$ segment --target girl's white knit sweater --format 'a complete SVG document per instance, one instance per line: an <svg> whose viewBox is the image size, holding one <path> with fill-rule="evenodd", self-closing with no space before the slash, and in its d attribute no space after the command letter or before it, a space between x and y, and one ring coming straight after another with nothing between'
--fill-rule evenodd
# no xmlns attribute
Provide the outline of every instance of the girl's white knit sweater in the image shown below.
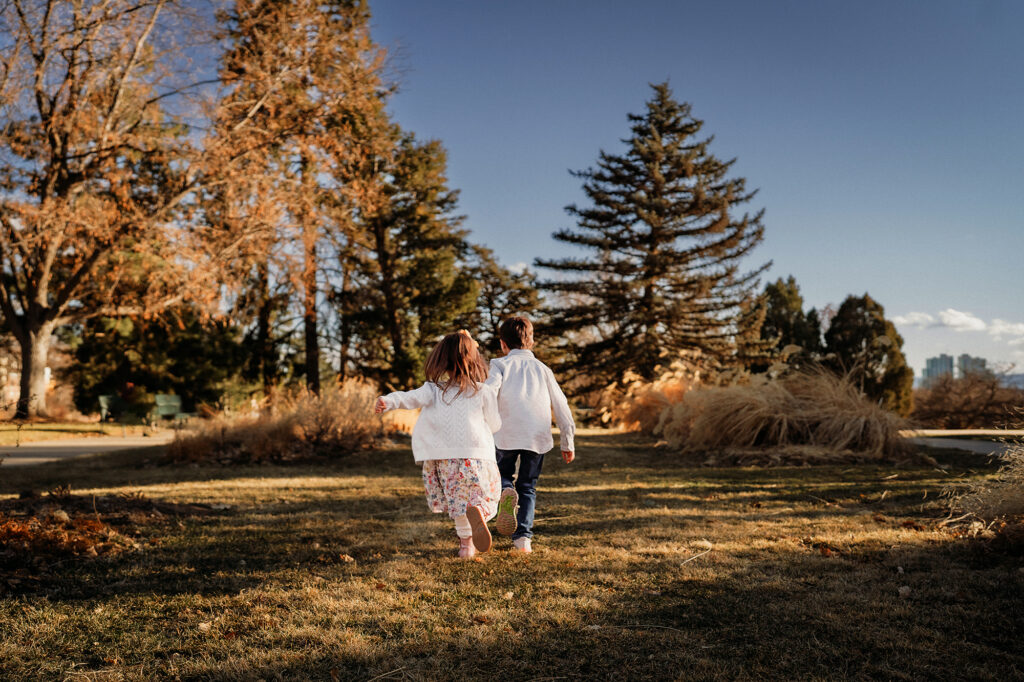
<svg viewBox="0 0 1024 682"><path fill-rule="evenodd" d="M450 459L477 459L494 461L496 456L493 435L501 426L495 389L482 383L456 396L457 388L449 389L446 394L434 382L428 382L419 388L406 392L394 392L382 397L388 409L422 409L413 431L412 445L415 461Z"/></svg>

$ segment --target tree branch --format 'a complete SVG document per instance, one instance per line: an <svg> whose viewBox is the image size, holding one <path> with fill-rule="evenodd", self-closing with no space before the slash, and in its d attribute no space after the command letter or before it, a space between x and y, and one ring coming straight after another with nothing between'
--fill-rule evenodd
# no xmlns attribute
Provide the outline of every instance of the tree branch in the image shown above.
<svg viewBox="0 0 1024 682"><path fill-rule="evenodd" d="M155 5L155 7L147 25L136 41L130 58L123 68L117 86L115 94L108 109L101 139L101 146L105 144L107 136L113 130L114 115L123 98L125 84L136 64L144 46L155 25L157 19L164 4L162 0Z"/></svg>

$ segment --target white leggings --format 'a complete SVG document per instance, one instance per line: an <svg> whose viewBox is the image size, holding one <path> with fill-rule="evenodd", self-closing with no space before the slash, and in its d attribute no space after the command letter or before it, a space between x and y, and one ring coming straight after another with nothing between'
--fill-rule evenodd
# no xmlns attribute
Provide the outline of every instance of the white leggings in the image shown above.
<svg viewBox="0 0 1024 682"><path fill-rule="evenodd" d="M472 537L472 527L466 515L462 515L453 518L457 534L460 539Z"/></svg>

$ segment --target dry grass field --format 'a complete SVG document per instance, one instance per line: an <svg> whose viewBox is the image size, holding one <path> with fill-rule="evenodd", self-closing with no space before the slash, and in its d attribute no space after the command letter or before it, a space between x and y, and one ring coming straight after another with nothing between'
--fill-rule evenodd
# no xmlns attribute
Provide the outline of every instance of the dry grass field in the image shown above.
<svg viewBox="0 0 1024 682"><path fill-rule="evenodd" d="M139 543L136 551L58 563L38 581L0 597L0 678L5 680L792 679L1021 679L1024 675L1024 564L1021 559L953 536L937 525L946 508L938 493L951 482L990 476L993 468L983 457L931 452L945 468L866 465L770 468L707 468L683 461L636 434L586 432L578 438L578 462L568 466L551 457L541 478L534 555L511 555L505 538L478 562L455 559L456 540L447 519L427 513L417 469L406 446L362 453L335 464L242 467L155 465L153 453L127 453L31 468L0 469L0 501L10 505L19 492L70 483L73 493L101 499L137 493L166 504L164 513L106 513L103 519ZM201 514L169 503L207 505Z"/></svg>

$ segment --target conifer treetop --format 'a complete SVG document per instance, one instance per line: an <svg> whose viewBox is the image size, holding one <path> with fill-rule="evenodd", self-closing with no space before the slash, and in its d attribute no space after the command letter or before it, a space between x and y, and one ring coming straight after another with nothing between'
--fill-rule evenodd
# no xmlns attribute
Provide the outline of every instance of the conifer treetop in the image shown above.
<svg viewBox="0 0 1024 682"><path fill-rule="evenodd" d="M739 356L737 339L757 337L748 333L756 318L749 303L767 264L742 272L740 263L763 238L762 209L752 214L742 209L757 193L746 189L746 180L728 175L735 160L722 161L710 152L711 136L701 137L703 122L692 115L690 104L675 101L667 83L652 84L653 94L642 114L629 114L631 136L623 140L625 153L600 152L596 167L573 173L582 180L588 206L571 205L565 210L577 220L575 228L556 231L555 240L581 248L583 255L558 259L537 259L537 266L563 273L562 278L542 284L560 305L552 317L552 331L586 337L569 361L596 373L596 381L619 379L628 369L650 379L667 355L697 349L709 357L732 364Z"/></svg>

